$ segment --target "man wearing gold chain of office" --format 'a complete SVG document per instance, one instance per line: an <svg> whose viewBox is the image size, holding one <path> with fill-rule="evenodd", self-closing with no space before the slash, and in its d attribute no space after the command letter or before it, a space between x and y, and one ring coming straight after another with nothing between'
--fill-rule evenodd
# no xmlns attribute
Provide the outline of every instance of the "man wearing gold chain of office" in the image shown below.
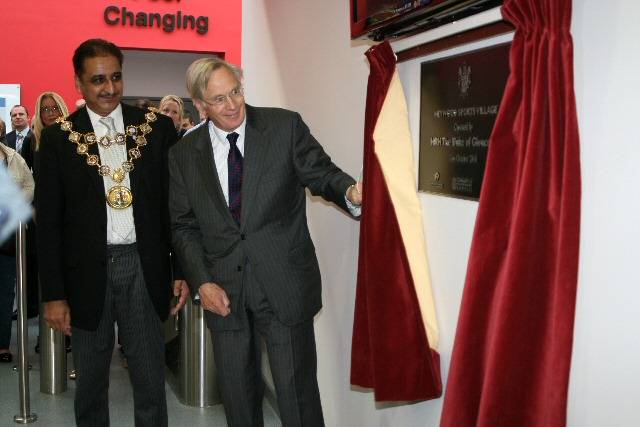
<svg viewBox="0 0 640 427"><path fill-rule="evenodd" d="M164 342L161 322L167 317L172 294L181 296L178 308L185 302L188 290L183 280L172 283L170 263L170 233L167 203L168 189L167 150L178 139L171 119L151 110L143 110L120 103L123 91L122 54L118 47L104 40L92 39L83 43L76 49L73 59L76 86L86 101L86 106L44 130L36 165L37 175L36 206L38 218L38 246L44 317L53 328L71 335L73 357L77 374L75 404L76 423L80 426L109 426L108 396L109 368L114 342L114 322L117 326L127 359L133 389L135 426L167 426L164 372Z"/></svg>

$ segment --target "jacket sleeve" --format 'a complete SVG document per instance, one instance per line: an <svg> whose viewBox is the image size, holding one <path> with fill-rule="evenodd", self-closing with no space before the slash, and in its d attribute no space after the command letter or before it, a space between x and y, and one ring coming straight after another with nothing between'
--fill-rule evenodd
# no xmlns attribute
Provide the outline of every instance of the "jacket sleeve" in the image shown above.
<svg viewBox="0 0 640 427"><path fill-rule="evenodd" d="M179 154L176 147L169 152L169 174L170 178L169 191L169 209L171 217L172 241L177 260L181 266L181 270L189 286L192 297L196 296L199 287L204 283L214 281L206 267L204 257L203 238L195 216L192 210L183 173L184 169L189 167L185 162L184 157L178 160Z"/></svg>
<svg viewBox="0 0 640 427"><path fill-rule="evenodd" d="M334 203L346 212L350 213L346 204L345 195L349 186L355 183L355 180L335 165L319 143L311 134L308 127L298 113L294 113L292 127L293 143L293 161L296 172L300 180L312 193Z"/></svg>

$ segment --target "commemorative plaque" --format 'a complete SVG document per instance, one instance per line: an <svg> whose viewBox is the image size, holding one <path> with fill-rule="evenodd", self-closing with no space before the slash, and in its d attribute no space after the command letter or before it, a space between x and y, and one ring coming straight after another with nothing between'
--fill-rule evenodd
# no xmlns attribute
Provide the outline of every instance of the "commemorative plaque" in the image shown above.
<svg viewBox="0 0 640 427"><path fill-rule="evenodd" d="M419 190L454 197L477 200L480 194L490 137L509 73L509 57L510 43L507 43L423 63L421 67L421 91L419 177Z"/></svg>

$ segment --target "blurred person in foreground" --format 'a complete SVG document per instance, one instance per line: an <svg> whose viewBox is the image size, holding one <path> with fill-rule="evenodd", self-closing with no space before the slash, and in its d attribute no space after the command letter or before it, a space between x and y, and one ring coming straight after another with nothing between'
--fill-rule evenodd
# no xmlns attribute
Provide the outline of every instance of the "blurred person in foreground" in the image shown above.
<svg viewBox="0 0 640 427"><path fill-rule="evenodd" d="M0 363L11 363L13 358L9 349L11 336L12 314L15 292L16 277L15 238L12 236L0 244ZM27 201L31 203L34 193L34 181L30 170L25 160L15 150L0 142L0 162L8 172L12 179L21 189ZM0 118L0 136L6 132L6 125Z"/></svg>

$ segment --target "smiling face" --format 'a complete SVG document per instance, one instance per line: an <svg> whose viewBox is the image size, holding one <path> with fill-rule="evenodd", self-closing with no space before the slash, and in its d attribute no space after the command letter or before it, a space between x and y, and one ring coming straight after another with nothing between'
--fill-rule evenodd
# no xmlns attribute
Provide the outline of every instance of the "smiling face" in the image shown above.
<svg viewBox="0 0 640 427"><path fill-rule="evenodd" d="M244 98L241 94L242 90L241 84L233 73L225 67L221 67L212 72L203 95L205 101L199 101L199 105L218 128L228 132L233 131L241 125L245 117L246 111ZM224 101L218 105L215 101L221 97L225 97Z"/></svg>
<svg viewBox="0 0 640 427"><path fill-rule="evenodd" d="M102 116L108 116L120 103L123 91L123 85L121 65L115 56L97 56L84 59L81 75L75 77L76 87L82 94L88 108Z"/></svg>

